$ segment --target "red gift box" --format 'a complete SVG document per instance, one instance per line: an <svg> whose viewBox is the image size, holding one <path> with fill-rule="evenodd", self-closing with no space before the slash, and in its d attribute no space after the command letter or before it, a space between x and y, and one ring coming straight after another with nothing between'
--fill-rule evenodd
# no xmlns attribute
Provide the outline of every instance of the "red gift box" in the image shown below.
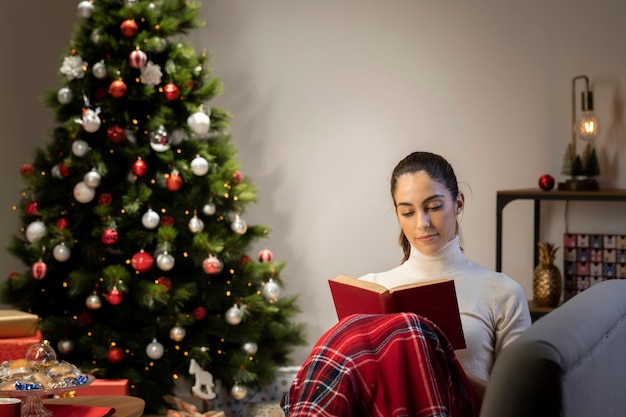
<svg viewBox="0 0 626 417"><path fill-rule="evenodd" d="M13 338L0 338L0 363L8 360L21 359L25 358L26 352L33 344L40 343L42 340L42 335L40 331L38 331L32 336Z"/></svg>
<svg viewBox="0 0 626 417"><path fill-rule="evenodd" d="M120 395L124 396L129 394L129 384L128 379L95 379L91 384L86 387L79 389L75 391L75 396L87 396L110 395Z"/></svg>

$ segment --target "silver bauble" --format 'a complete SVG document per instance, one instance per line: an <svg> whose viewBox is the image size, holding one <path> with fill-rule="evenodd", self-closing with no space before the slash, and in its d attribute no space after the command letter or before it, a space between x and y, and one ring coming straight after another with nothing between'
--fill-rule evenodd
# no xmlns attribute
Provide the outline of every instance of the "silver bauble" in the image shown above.
<svg viewBox="0 0 626 417"><path fill-rule="evenodd" d="M124 2L125 6L130 7L134 6L135 5L138 3L138 0L124 0Z"/></svg>
<svg viewBox="0 0 626 417"><path fill-rule="evenodd" d="M96 29L91 33L90 38L93 43L97 44L100 42L101 38L101 31L100 29Z"/></svg>
<svg viewBox="0 0 626 417"><path fill-rule="evenodd" d="M170 254L166 251L164 251L156 256L156 263L158 268L163 271L168 271L172 269L174 267L175 263L175 258Z"/></svg>
<svg viewBox="0 0 626 417"><path fill-rule="evenodd" d="M157 341L157 339L153 339L152 342L147 345L146 349L146 353L149 358L154 359L154 360L159 359L163 356L164 350L164 348L162 344Z"/></svg>
<svg viewBox="0 0 626 417"><path fill-rule="evenodd" d="M88 203L94 199L95 195L95 190L87 185L82 181L75 185L73 191L73 195L76 200L81 203Z"/></svg>
<svg viewBox="0 0 626 417"><path fill-rule="evenodd" d="M258 350L258 346L256 343L252 342L247 342L242 345L242 349L247 353L251 355L252 355L256 354Z"/></svg>
<svg viewBox="0 0 626 417"><path fill-rule="evenodd" d="M107 77L107 75L108 75L106 66L103 61L98 61L100 62L95 63L92 68L92 72L95 78L99 79L103 79Z"/></svg>
<svg viewBox="0 0 626 417"><path fill-rule="evenodd" d="M244 386L239 384L235 384L231 389L230 393L233 398L237 400L241 400L246 397L247 393L247 388Z"/></svg>
<svg viewBox="0 0 626 417"><path fill-rule="evenodd" d="M265 299L269 301L275 301L279 298L280 292L280 288L278 284L271 278L270 278L268 282L263 286L262 290L262 294Z"/></svg>
<svg viewBox="0 0 626 417"><path fill-rule="evenodd" d="M83 178L83 182L89 187L92 188L98 188L101 182L101 175L94 169L92 169L92 170L86 173Z"/></svg>
<svg viewBox="0 0 626 417"><path fill-rule="evenodd" d="M57 345L57 351L62 354L65 355L72 353L74 349L74 342L69 339L65 338L60 340L59 341Z"/></svg>
<svg viewBox="0 0 626 417"><path fill-rule="evenodd" d="M58 244L53 248L53 255L56 260L60 262L64 262L68 260L70 258L71 252L70 248L63 242L62 242Z"/></svg>
<svg viewBox="0 0 626 417"><path fill-rule="evenodd" d="M77 13L78 17L86 19L91 17L93 13L94 7L91 1L84 0L79 3L77 7Z"/></svg>
<svg viewBox="0 0 626 417"><path fill-rule="evenodd" d="M100 297L96 294L91 294L93 295L88 296L85 303L88 309L92 310L96 310L101 308L102 304L102 301Z"/></svg>
<svg viewBox="0 0 626 417"><path fill-rule="evenodd" d="M39 220L37 220L30 223L27 227L25 231L26 239L31 243L32 243L44 237L47 233L47 229L44 223Z"/></svg>
<svg viewBox="0 0 626 417"><path fill-rule="evenodd" d="M233 306L226 311L225 318L226 322L231 325L238 325L242 321L242 317L243 315L241 309L236 305Z"/></svg>
<svg viewBox="0 0 626 417"><path fill-rule="evenodd" d="M75 140L72 144L72 153L76 156L81 158L85 156L89 150L89 146L87 142L79 139L80 140Z"/></svg>
<svg viewBox="0 0 626 417"><path fill-rule="evenodd" d="M68 87L63 87L58 90L57 95L57 99L59 103L63 105L71 103L73 99L73 95L72 90Z"/></svg>
<svg viewBox="0 0 626 417"><path fill-rule="evenodd" d="M236 233L241 235L246 233L247 229L247 224L237 213L234 220L231 224L231 229Z"/></svg>
<svg viewBox="0 0 626 417"><path fill-rule="evenodd" d="M171 339L177 342L179 342L183 340L186 335L186 331L183 327L176 325L170 329L170 331L169 335Z"/></svg>
<svg viewBox="0 0 626 417"><path fill-rule="evenodd" d="M155 131L150 134L150 144L151 148L157 152L164 152L170 149L170 143L167 132L164 126L159 126Z"/></svg>
<svg viewBox="0 0 626 417"><path fill-rule="evenodd" d="M212 203L208 203L203 206L202 210L205 215L211 215L215 214L216 210L216 208L214 204Z"/></svg>
<svg viewBox="0 0 626 417"><path fill-rule="evenodd" d="M195 134L199 135L204 135L209 132L210 124L210 117L206 113L198 111L189 116L187 122L190 127Z"/></svg>
<svg viewBox="0 0 626 417"><path fill-rule="evenodd" d="M190 165L191 171L197 176L202 176L204 175L208 172L209 168L209 164L208 160L203 157L199 156L197 156L191 161Z"/></svg>
<svg viewBox="0 0 626 417"><path fill-rule="evenodd" d="M157 227L158 226L160 222L160 218L159 214L155 211L151 209L148 209L144 214L142 217L142 222L143 226L149 229L153 229Z"/></svg>
<svg viewBox="0 0 626 417"><path fill-rule="evenodd" d="M195 215L189 220L188 226L190 231L195 234L202 232L204 229L204 222L199 218Z"/></svg>

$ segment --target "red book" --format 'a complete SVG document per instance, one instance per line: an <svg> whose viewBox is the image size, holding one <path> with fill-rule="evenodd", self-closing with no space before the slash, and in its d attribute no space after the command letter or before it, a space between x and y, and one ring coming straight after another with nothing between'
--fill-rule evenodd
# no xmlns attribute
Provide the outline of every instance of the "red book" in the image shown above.
<svg viewBox="0 0 626 417"><path fill-rule="evenodd" d="M447 279L431 280L410 284L388 289L379 284L341 275L329 280L329 284L338 318L341 319L352 314L376 314L406 312L412 312L427 318L436 324L446 336L451 343L454 349L464 349L466 346L459 311L454 281Z"/></svg>

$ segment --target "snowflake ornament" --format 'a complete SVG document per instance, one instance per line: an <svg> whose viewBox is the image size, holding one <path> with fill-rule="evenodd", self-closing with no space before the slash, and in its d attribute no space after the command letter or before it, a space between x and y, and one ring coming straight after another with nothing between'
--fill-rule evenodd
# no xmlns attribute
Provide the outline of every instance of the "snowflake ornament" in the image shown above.
<svg viewBox="0 0 626 417"><path fill-rule="evenodd" d="M68 81L75 79L79 79L84 77L84 68L88 65L87 62L83 61L82 57L78 55L70 56L64 58L63 63L60 69L60 72L65 75Z"/></svg>
<svg viewBox="0 0 626 417"><path fill-rule="evenodd" d="M141 72L140 79L142 83L151 86L155 86L161 83L162 73L161 69L159 65L155 64L151 61L149 61L141 68Z"/></svg>

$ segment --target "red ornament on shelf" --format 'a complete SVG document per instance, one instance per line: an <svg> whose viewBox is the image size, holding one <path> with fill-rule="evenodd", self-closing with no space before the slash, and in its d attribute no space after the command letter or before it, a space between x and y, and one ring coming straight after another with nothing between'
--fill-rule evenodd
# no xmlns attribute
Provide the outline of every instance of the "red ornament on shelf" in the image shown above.
<svg viewBox="0 0 626 417"><path fill-rule="evenodd" d="M32 264L31 269L31 273L32 277L38 280L40 280L46 277L47 273L47 265L40 259L36 262Z"/></svg>
<svg viewBox="0 0 626 417"><path fill-rule="evenodd" d="M259 262L271 262L273 259L273 255L271 251L269 249L265 248L260 251L258 256Z"/></svg>
<svg viewBox="0 0 626 417"><path fill-rule="evenodd" d="M38 203L35 201L31 201L26 204L25 209L26 214L30 216L34 216L37 214L38 208Z"/></svg>
<svg viewBox="0 0 626 417"><path fill-rule="evenodd" d="M113 288L106 296L107 301L112 305L120 305L123 300L123 294L116 288L118 287L113 287Z"/></svg>
<svg viewBox="0 0 626 417"><path fill-rule="evenodd" d="M107 360L112 363L119 363L123 360L124 356L124 353L122 349L118 347L112 347L108 349L106 356Z"/></svg>
<svg viewBox="0 0 626 417"><path fill-rule="evenodd" d="M118 239L118 233L115 229L111 228L104 229L101 235L101 241L106 245L113 245L117 243Z"/></svg>
<svg viewBox="0 0 626 417"><path fill-rule="evenodd" d="M166 180L166 186L168 190L173 191L179 191L183 184L183 179L178 173L174 172L170 174Z"/></svg>
<svg viewBox="0 0 626 417"><path fill-rule="evenodd" d="M165 98L169 101L174 101L178 99L180 95L180 93L179 89L176 85L172 83L168 83L163 87L163 91Z"/></svg>
<svg viewBox="0 0 626 417"><path fill-rule="evenodd" d="M125 96L127 91L127 87L123 80L114 80L110 85L108 91L108 92L112 97L117 98L121 98Z"/></svg>
<svg viewBox="0 0 626 417"><path fill-rule="evenodd" d="M548 174L545 174L540 177L538 182L541 189L545 191L551 191L555 184L555 180L552 176Z"/></svg>
<svg viewBox="0 0 626 417"><path fill-rule="evenodd" d="M140 273L144 273L150 270L153 264L153 257L142 249L138 252L133 255L131 259L131 265L136 271Z"/></svg>
<svg viewBox="0 0 626 417"><path fill-rule="evenodd" d="M107 130L107 135L108 139L117 144L123 141L125 137L125 133L123 129L119 126L115 125L110 127Z"/></svg>
<svg viewBox="0 0 626 417"><path fill-rule="evenodd" d="M135 36L138 32L138 26L134 19L128 19L124 21L123 21L120 26L120 30L123 36L129 38L131 38Z"/></svg>
<svg viewBox="0 0 626 417"><path fill-rule="evenodd" d="M131 169L134 175L141 177L145 175L147 173L148 167L147 163L140 158L138 158L133 164L132 168Z"/></svg>

